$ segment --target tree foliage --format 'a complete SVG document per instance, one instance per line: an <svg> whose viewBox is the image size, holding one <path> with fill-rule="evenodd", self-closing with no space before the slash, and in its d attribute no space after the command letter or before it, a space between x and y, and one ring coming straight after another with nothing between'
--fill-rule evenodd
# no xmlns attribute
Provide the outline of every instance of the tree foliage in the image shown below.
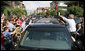
<svg viewBox="0 0 85 51"><path fill-rule="evenodd" d="M65 15L67 13L65 11L58 9L57 11L57 15L60 11L61 15Z"/></svg>
<svg viewBox="0 0 85 51"><path fill-rule="evenodd" d="M57 15L56 11L54 10L50 10L46 12L46 15L50 15L53 16Z"/></svg>
<svg viewBox="0 0 85 51"><path fill-rule="evenodd" d="M18 16L27 15L27 14L26 10L24 10L21 8L13 8L12 10L12 14Z"/></svg>
<svg viewBox="0 0 85 51"><path fill-rule="evenodd" d="M3 13L7 6L8 7L10 6L5 2L7 1L2 1L1 4L1 13Z"/></svg>
<svg viewBox="0 0 85 51"><path fill-rule="evenodd" d="M57 9L59 10L55 11L57 10L51 10L47 11L46 15L47 13L47 15L56 16L58 12L61 12L62 15L65 15L65 11Z"/></svg>
<svg viewBox="0 0 85 51"><path fill-rule="evenodd" d="M27 15L27 11L25 10L23 10L23 15Z"/></svg>
<svg viewBox="0 0 85 51"><path fill-rule="evenodd" d="M77 6L72 6L68 8L68 9L69 14L74 14L76 16L83 16L84 11L81 7Z"/></svg>
<svg viewBox="0 0 85 51"><path fill-rule="evenodd" d="M6 20L9 15L10 15L11 11L10 12L11 8L10 10L9 5L6 1L2 1L1 4L1 14L4 13L5 14L5 18Z"/></svg>
<svg viewBox="0 0 85 51"><path fill-rule="evenodd" d="M10 17L11 13L11 9L9 7L5 7L5 10L4 8L3 12L5 15L5 19L7 19L9 15Z"/></svg>
<svg viewBox="0 0 85 51"><path fill-rule="evenodd" d="M45 17L46 13L44 12L39 12L41 13L37 13L37 15L44 15Z"/></svg>

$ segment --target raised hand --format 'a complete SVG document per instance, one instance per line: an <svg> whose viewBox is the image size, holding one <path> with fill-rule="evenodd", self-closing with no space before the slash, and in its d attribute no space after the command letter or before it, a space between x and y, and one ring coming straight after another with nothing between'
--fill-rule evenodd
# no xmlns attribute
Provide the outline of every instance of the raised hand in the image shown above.
<svg viewBox="0 0 85 51"><path fill-rule="evenodd" d="M59 11L58 16L60 16L60 12Z"/></svg>

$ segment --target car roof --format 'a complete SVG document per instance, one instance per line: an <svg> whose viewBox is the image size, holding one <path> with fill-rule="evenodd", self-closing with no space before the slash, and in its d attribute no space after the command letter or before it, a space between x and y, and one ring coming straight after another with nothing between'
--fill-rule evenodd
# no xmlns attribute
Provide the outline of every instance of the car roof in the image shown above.
<svg viewBox="0 0 85 51"><path fill-rule="evenodd" d="M65 25L55 24L39 24L35 23L37 24L30 24L29 28L30 27L33 28L65 28Z"/></svg>
<svg viewBox="0 0 85 51"><path fill-rule="evenodd" d="M53 18L44 18L40 19L36 22L39 23L45 23L54 22L59 23L59 21L57 19Z"/></svg>

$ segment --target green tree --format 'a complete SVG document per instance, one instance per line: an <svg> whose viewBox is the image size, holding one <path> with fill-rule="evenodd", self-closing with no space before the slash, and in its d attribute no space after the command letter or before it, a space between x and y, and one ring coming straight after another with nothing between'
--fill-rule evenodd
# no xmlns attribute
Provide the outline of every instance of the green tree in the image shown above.
<svg viewBox="0 0 85 51"><path fill-rule="evenodd" d="M37 15L43 15L43 12L39 12L41 13L37 13Z"/></svg>
<svg viewBox="0 0 85 51"><path fill-rule="evenodd" d="M84 11L81 7L77 6L72 6L68 8L68 9L69 14L74 14L76 16L83 16Z"/></svg>
<svg viewBox="0 0 85 51"><path fill-rule="evenodd" d="M57 15L56 11L54 10L50 10L46 12L46 15L50 15L53 16Z"/></svg>
<svg viewBox="0 0 85 51"><path fill-rule="evenodd" d="M3 12L5 15L5 19L7 19L11 14L11 9L9 7L5 7L4 11Z"/></svg>
<svg viewBox="0 0 85 51"><path fill-rule="evenodd" d="M50 12L50 10L46 12L46 15L50 15L51 10Z"/></svg>
<svg viewBox="0 0 85 51"><path fill-rule="evenodd" d="M57 15L59 11L61 14L61 15L65 15L67 13L65 11L58 9L57 11Z"/></svg>
<svg viewBox="0 0 85 51"><path fill-rule="evenodd" d="M24 10L21 8L13 8L12 10L12 14L18 16L27 15L27 14L26 10Z"/></svg>
<svg viewBox="0 0 85 51"><path fill-rule="evenodd" d="M1 13L4 13L5 15L5 19L7 19L10 14L11 16L11 9L8 7L10 7L6 1L2 1L1 4Z"/></svg>
<svg viewBox="0 0 85 51"><path fill-rule="evenodd" d="M7 1L2 1L1 4L1 13L3 13L6 7L10 7L9 6L6 2Z"/></svg>
<svg viewBox="0 0 85 51"><path fill-rule="evenodd" d="M23 10L23 15L27 15L27 11L25 10Z"/></svg>
<svg viewBox="0 0 85 51"><path fill-rule="evenodd" d="M55 10L51 10L50 14L53 16L57 15L56 11Z"/></svg>

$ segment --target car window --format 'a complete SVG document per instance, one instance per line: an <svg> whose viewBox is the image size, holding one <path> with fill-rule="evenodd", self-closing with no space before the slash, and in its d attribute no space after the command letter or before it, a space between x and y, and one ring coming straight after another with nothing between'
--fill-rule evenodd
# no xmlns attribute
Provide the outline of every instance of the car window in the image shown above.
<svg viewBox="0 0 85 51"><path fill-rule="evenodd" d="M31 28L27 33L26 37L25 37L23 42L22 45L27 46L37 47L41 47L46 48L44 47L48 48L55 48L53 49L57 48L55 49L59 48L57 49L63 49L68 48L69 50L71 43L70 37L68 33L68 32L65 31L65 29L56 29L54 28L53 30L47 29L49 30L42 30L42 31L35 29L32 30ZM49 46L50 46L51 47L49 47ZM65 46L65 47L64 48L64 46Z"/></svg>

